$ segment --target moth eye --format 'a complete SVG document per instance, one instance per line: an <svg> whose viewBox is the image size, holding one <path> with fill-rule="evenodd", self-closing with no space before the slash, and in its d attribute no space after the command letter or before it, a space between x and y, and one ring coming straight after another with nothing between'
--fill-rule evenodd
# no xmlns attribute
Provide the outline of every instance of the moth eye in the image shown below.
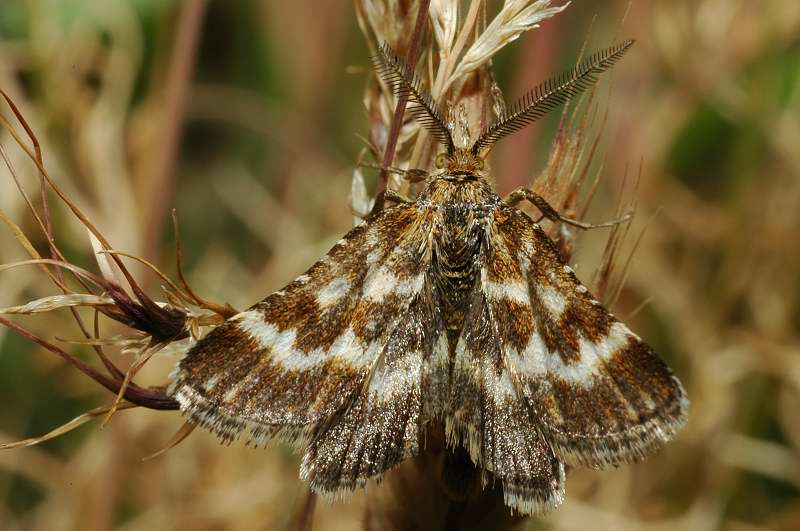
<svg viewBox="0 0 800 531"><path fill-rule="evenodd" d="M476 163L475 165L478 170L483 170L484 168L484 160L481 158L476 158Z"/></svg>
<svg viewBox="0 0 800 531"><path fill-rule="evenodd" d="M447 160L447 156L445 153L441 153L436 156L435 161L435 165L437 169L441 169L445 167Z"/></svg>

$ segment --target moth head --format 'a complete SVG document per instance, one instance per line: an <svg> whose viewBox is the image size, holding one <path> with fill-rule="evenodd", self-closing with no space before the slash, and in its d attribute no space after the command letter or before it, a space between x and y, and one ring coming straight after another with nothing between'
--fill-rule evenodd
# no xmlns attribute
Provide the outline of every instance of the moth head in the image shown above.
<svg viewBox="0 0 800 531"><path fill-rule="evenodd" d="M481 173L484 168L484 158L472 152L472 149L458 148L454 148L447 152L438 154L435 160L435 168L445 170L447 174L455 175L477 175Z"/></svg>

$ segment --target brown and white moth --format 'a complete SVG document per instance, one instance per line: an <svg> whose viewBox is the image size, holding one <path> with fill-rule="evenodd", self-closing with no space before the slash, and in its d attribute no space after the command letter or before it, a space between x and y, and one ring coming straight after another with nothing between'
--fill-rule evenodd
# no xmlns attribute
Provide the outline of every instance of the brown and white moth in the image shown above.
<svg viewBox="0 0 800 531"><path fill-rule="evenodd" d="M525 188L502 200L488 182L483 161L492 145L593 84L633 43L629 41L596 54L570 72L535 89L482 131L472 146L456 145L454 130L417 78L384 46L374 58L379 75L414 104L409 110L444 148L416 201L387 193L388 206L352 229L319 261L290 284L216 328L194 346L176 368L169 391L190 418L228 441L241 437L257 444L279 437L303 449L301 475L316 493L334 494L361 486L424 449L428 430L442 429L451 448L464 448L485 482L500 481L508 507L525 514L539 513L558 505L564 497L564 463L598 467L638 460L672 437L686 422L688 401L681 385L657 354L599 303L560 259L555 246L540 226L514 205L528 199L549 219L585 226L560 215L541 198Z"/></svg>

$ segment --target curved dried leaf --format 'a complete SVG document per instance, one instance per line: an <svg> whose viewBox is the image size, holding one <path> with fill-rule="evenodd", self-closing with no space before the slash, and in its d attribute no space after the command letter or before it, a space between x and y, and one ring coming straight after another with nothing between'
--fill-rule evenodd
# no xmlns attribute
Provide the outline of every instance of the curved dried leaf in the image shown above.
<svg viewBox="0 0 800 531"><path fill-rule="evenodd" d="M466 52L448 81L447 86L454 80L475 70L486 62L507 44L517 39L521 34L530 29L538 27L538 23L564 10L570 2L561 6L551 7L550 0L540 0L531 4L529 0L507 0L501 10L488 26L485 31L480 34Z"/></svg>
<svg viewBox="0 0 800 531"><path fill-rule="evenodd" d="M189 421L185 421L181 427L170 439L165 447L150 455L143 458L142 460L145 461L150 460L162 455L182 442L193 432L197 425Z"/></svg>
<svg viewBox="0 0 800 531"><path fill-rule="evenodd" d="M4 450L20 448L32 446L54 438L69 432L91 420L97 417L107 414L112 406L102 406L91 410L79 416L42 436L30 438L10 443L0 444L0 450ZM116 410L124 410L139 407L138 405L127 402L118 405Z"/></svg>
<svg viewBox="0 0 800 531"><path fill-rule="evenodd" d="M107 305L114 305L112 298L88 294L69 294L67 295L57 295L45 297L31 301L23 305L0 308L0 314L26 314L41 313L67 307L76 307L80 306L91 307Z"/></svg>

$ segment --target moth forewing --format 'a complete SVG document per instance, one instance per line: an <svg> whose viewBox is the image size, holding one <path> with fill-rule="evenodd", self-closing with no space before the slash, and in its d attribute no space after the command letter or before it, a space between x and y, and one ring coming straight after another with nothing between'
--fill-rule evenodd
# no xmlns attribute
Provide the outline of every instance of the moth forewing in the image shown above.
<svg viewBox="0 0 800 531"><path fill-rule="evenodd" d="M556 248L541 228L523 213L513 208L495 215L496 233L495 244L500 258L490 256L486 274L487 284L528 285L527 294L517 289L504 293L487 289L487 298L498 323L498 338L507 347L503 362L518 396L530 406L537 426L542 430L561 461L592 466L612 465L641 459L675 434L685 424L688 404L683 388L663 361L637 336L603 307L580 282L573 271L560 261ZM496 260L502 262L510 252L502 252L501 242L518 241L519 268L511 269L490 266Z"/></svg>
<svg viewBox="0 0 800 531"><path fill-rule="evenodd" d="M417 219L410 205L387 210L371 223L363 223L351 230L327 255L289 285L212 331L195 346L179 364L170 392L194 420L227 440L243 437L258 444L273 436L304 444L314 437L319 438L323 427L329 425L332 417L351 402L379 357L394 326L400 323L415 293L421 289L419 268L425 268L425 251L416 247L417 239L406 232Z"/></svg>

